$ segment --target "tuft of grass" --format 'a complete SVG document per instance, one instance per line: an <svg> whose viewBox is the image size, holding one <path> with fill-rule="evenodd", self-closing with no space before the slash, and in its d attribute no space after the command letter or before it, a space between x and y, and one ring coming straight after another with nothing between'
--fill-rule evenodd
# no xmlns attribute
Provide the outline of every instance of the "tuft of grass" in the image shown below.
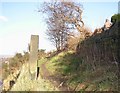
<svg viewBox="0 0 120 93"><path fill-rule="evenodd" d="M43 64L45 62L47 62L47 58L40 58L42 59L38 60L38 65L40 68L41 64Z"/></svg>

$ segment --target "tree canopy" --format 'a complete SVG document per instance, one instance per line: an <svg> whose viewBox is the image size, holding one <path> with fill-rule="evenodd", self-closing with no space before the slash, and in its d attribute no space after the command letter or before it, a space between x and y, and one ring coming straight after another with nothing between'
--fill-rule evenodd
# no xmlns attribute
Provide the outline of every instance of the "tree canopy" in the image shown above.
<svg viewBox="0 0 120 93"><path fill-rule="evenodd" d="M111 21L112 23L119 22L120 22L120 14L118 13L119 14L115 14L111 17Z"/></svg>

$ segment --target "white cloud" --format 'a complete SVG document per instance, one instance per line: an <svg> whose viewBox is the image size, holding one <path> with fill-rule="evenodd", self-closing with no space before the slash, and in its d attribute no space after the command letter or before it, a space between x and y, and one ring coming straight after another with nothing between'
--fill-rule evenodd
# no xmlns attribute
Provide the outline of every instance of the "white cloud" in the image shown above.
<svg viewBox="0 0 120 93"><path fill-rule="evenodd" d="M7 21L9 20L4 16L0 16L0 21L8 22Z"/></svg>

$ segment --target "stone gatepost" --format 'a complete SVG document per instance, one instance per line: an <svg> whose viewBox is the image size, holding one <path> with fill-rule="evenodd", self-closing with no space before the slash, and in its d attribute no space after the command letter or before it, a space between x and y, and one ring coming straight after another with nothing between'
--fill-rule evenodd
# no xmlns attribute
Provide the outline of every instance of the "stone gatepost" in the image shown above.
<svg viewBox="0 0 120 93"><path fill-rule="evenodd" d="M39 35L31 35L31 39L29 48L31 49L29 49L30 53L29 62L29 66L30 78L32 79L36 79L37 75L37 65L38 55L39 41Z"/></svg>

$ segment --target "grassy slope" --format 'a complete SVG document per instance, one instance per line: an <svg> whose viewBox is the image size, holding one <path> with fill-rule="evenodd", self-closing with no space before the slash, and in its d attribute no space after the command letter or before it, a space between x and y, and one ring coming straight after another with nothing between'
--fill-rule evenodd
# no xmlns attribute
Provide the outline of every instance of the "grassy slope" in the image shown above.
<svg viewBox="0 0 120 93"><path fill-rule="evenodd" d="M47 65L46 65L49 71L51 71L52 75L63 77L66 79L65 83L71 88L74 90L93 91L108 91L112 90L113 91L117 91L118 89L118 78L115 72L116 71L117 72L116 64L109 64L116 60L114 60L114 57L116 57L117 60L116 54L117 44L118 42L116 38L117 32L117 30L115 31L111 31L118 28L117 27L117 26L113 28L112 28L110 32L108 31L105 32L97 35L83 42L84 44L79 48L78 49L80 54L78 55L74 53L76 52L70 51L62 52L57 55L53 56L52 58L46 59L42 59L38 62L40 63L39 66L44 62L47 62ZM52 86L49 81L47 82L40 78L40 80L36 81L32 81L28 79L27 79L26 75L28 75L26 71L26 74L23 70L24 74L20 76L16 84L13 88L12 90L28 90L26 91L33 90L55 90ZM112 55L111 57L111 53L114 55L113 57ZM101 58L101 59L98 58L102 57ZM103 59L105 60L100 60ZM111 62L106 62L109 61Z"/></svg>
<svg viewBox="0 0 120 93"><path fill-rule="evenodd" d="M105 65L102 67L97 68L95 71L92 70L90 64L83 63L85 62L73 52L71 51L67 51L69 52L64 52L60 53L57 55L48 60L49 61L47 65L47 67L53 74L54 75L59 75L67 79L66 84L73 89L77 90L78 92L78 90L93 91L104 91L113 90L117 90L117 79L116 75L112 72L109 71L110 67L109 67Z"/></svg>

